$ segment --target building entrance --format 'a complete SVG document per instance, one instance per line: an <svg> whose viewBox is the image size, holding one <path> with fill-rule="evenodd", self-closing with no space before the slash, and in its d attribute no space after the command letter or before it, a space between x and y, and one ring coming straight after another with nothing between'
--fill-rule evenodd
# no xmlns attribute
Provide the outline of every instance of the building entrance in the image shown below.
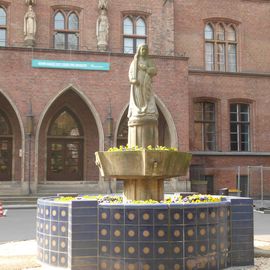
<svg viewBox="0 0 270 270"><path fill-rule="evenodd" d="M74 181L83 179L83 134L80 123L73 113L67 109L65 109L60 112L52 122L49 129L47 139L47 180L52 181Z"/></svg>

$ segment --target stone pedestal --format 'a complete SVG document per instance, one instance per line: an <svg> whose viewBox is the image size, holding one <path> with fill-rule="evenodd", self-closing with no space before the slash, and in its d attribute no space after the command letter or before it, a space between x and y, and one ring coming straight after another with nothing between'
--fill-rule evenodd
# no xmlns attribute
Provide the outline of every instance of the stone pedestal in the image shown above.
<svg viewBox="0 0 270 270"><path fill-rule="evenodd" d="M35 45L35 40L34 39L26 38L25 37L24 43L26 47L34 47Z"/></svg>
<svg viewBox="0 0 270 270"><path fill-rule="evenodd" d="M128 123L128 145L131 147L137 146L146 148L150 145L154 147L158 145L158 119L153 119L144 118L140 119L130 120Z"/></svg>
<svg viewBox="0 0 270 270"><path fill-rule="evenodd" d="M129 200L147 200L151 199L153 200L160 201L164 199L164 179L133 179L129 180L125 180L124 183L124 201Z"/></svg>
<svg viewBox="0 0 270 270"><path fill-rule="evenodd" d="M147 148L150 144L153 148L158 145L158 120L154 117L147 116L137 119L130 119L128 123L128 143L129 147L137 146ZM163 200L164 194L164 179L133 179L124 181L124 200L147 200L151 199L154 200L159 201Z"/></svg>

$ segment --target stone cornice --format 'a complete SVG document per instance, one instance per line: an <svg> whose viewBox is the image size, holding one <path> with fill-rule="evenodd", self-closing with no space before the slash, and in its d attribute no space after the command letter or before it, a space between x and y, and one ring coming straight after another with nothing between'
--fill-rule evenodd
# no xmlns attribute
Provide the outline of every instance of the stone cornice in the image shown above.
<svg viewBox="0 0 270 270"><path fill-rule="evenodd" d="M270 156L270 152L227 152L205 151L194 151L190 153L194 156L242 156L246 157L255 156Z"/></svg>
<svg viewBox="0 0 270 270"><path fill-rule="evenodd" d="M123 57L132 58L135 56L132 54L128 54L112 52L102 52L86 50L71 51L69 50L62 50L50 48L36 48L16 47L0 47L0 51L5 51L3 50L10 51L16 51L29 52L48 53L72 55L96 55L112 57ZM151 58L161 59L176 60L188 61L189 59L188 57L180 56L176 56L156 55L150 55Z"/></svg>
<svg viewBox="0 0 270 270"><path fill-rule="evenodd" d="M270 73L266 73L248 72L225 72L211 71L199 70L193 69L189 69L189 75L198 75L215 76L219 76L236 77L261 77L270 78Z"/></svg>

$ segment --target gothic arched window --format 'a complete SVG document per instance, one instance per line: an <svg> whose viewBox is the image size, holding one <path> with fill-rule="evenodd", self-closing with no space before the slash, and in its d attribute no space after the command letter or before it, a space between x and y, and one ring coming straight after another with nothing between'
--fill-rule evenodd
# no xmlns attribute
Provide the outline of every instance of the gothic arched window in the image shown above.
<svg viewBox="0 0 270 270"><path fill-rule="evenodd" d="M79 48L79 18L76 12L74 11L65 11L59 10L55 12L54 17L54 48L59 49L63 49L78 50Z"/></svg>
<svg viewBox="0 0 270 270"><path fill-rule="evenodd" d="M146 44L147 38L146 28L146 24L145 19L140 16L126 16L123 20L123 35L124 53L132 54L136 52L137 47L142 44Z"/></svg>
<svg viewBox="0 0 270 270"><path fill-rule="evenodd" d="M0 5L0 46L6 46L7 34L7 19L6 10L2 7Z"/></svg>
<svg viewBox="0 0 270 270"><path fill-rule="evenodd" d="M204 33L205 41L205 66L206 70L213 71L222 71L237 72L237 35L235 26L231 24L222 22L210 22L205 25Z"/></svg>

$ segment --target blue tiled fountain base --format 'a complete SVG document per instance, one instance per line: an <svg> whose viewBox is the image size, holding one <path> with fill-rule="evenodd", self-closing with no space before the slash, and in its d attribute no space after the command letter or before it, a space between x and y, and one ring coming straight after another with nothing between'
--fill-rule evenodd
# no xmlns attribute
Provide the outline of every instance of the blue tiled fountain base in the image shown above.
<svg viewBox="0 0 270 270"><path fill-rule="evenodd" d="M118 204L120 205L99 204L95 201L74 201L66 203L60 202L55 202L53 198L39 199L37 214L37 230L38 256L40 261L52 266L68 268L74 270L162 270L197 270L201 269L214 270L224 269L230 266L252 265L254 261L253 246L253 219L252 200L233 197L227 197L221 203L207 204L194 204L184 205L180 204L128 205Z"/></svg>

